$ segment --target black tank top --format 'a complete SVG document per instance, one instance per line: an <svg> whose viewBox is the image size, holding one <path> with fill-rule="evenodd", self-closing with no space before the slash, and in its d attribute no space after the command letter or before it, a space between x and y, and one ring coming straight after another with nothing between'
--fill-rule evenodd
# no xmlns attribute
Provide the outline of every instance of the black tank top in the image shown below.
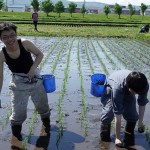
<svg viewBox="0 0 150 150"><path fill-rule="evenodd" d="M27 74L29 71L33 63L33 60L30 52L26 51L21 42L21 39L18 39L18 42L20 50L20 56L16 59L10 58L10 57L7 52L5 47L2 48L6 61L6 63L11 71L11 72L16 73L23 73Z"/></svg>

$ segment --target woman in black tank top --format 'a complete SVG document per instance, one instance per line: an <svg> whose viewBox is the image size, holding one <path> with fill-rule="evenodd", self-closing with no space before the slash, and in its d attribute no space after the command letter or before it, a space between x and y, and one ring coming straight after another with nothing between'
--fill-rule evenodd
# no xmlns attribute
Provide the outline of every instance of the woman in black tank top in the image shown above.
<svg viewBox="0 0 150 150"><path fill-rule="evenodd" d="M42 81L40 79L35 82L28 84L26 84L25 80L29 79L29 81L30 81L39 74L37 74L37 68L38 66L41 62L43 57L43 53L31 42L29 40L23 39L17 39L17 33L16 31L17 27L13 24L9 22L4 22L0 23L0 39L4 44L5 45L0 52L0 92L1 92L3 80L3 65L5 62L8 66L13 75L9 87L12 91L11 104L12 102L12 115L10 116L10 120L11 124L12 134L18 138L18 140L21 140L22 138L21 134L22 124L25 120L27 115L27 109L28 99L30 95L36 109L41 116L41 119L45 128L45 132L49 133L50 129L50 110L49 108L47 95L44 89ZM34 62L31 55L32 53L35 57ZM20 76L26 76L26 78Z"/></svg>

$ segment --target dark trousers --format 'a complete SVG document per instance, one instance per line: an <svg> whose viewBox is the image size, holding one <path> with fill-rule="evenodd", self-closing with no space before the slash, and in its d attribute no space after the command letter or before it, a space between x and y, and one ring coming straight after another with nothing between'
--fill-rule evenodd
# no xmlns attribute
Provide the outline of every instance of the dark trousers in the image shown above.
<svg viewBox="0 0 150 150"><path fill-rule="evenodd" d="M38 21L33 21L34 27L36 28L34 28L37 32L37 27Z"/></svg>

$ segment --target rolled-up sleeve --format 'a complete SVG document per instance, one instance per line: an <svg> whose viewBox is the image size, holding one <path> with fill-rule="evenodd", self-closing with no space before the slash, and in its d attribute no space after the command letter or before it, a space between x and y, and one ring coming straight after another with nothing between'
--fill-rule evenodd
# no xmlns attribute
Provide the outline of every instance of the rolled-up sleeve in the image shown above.
<svg viewBox="0 0 150 150"><path fill-rule="evenodd" d="M149 88L149 86L148 84L146 92L142 94L139 94L138 99L137 98L138 105L143 106L145 106L149 101L147 97Z"/></svg>

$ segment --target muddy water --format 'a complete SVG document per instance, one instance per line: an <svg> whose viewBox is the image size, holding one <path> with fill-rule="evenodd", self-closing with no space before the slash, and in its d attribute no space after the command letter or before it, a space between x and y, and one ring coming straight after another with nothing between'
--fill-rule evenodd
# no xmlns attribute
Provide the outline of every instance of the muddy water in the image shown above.
<svg viewBox="0 0 150 150"><path fill-rule="evenodd" d="M114 40L117 45L117 40L112 38L108 39L94 38L90 39L66 37L61 38L59 37L24 37L29 39L39 47L47 58L40 72L43 74L51 73L54 67L55 68L53 74L55 75L56 83L56 91L48 94L50 109L51 107L51 132L48 136L43 130L40 118L40 116L38 116L36 121L33 126L33 131L29 142L27 142L26 147L27 150L97 150L114 150L112 149L120 150L114 146L114 129L112 125L112 143L99 143L100 124L100 120L101 108L100 98L94 97L90 94L90 76L93 74L91 69L92 67L95 73L101 72L104 73L103 67L100 63L99 59L103 61L109 73L110 73L115 69L121 69L123 68L132 69L133 63L128 59L128 65L124 64L113 55L112 50L116 50L116 54L124 58L129 57L121 54L115 47L111 46L107 46L106 43L110 43ZM9 123L8 118L10 114L10 92L8 86L10 78L11 78L10 73L5 65L4 74L4 83L2 91L2 106L3 106L0 110L0 150L17 149L22 149L25 142L24 141L20 142L14 137L12 137ZM29 128L31 120L34 110L34 106L31 100L29 100L27 118L23 125L22 133L24 139L28 137L29 133ZM140 150L149 150L149 145L145 138L145 134L139 134L136 126L135 133L136 144L134 148ZM67 77L66 90L64 96L61 100L61 111L63 114L63 132L60 137L60 128L58 110L58 101L60 96L62 92L65 75L67 69ZM82 97L81 84L83 85L86 110L85 115L82 120L80 118L83 111ZM150 107L148 103L145 115L145 123L147 128L150 128L149 114L150 112L149 107ZM79 72L79 67L78 48L79 50L80 63L82 78L82 84L81 82ZM139 68L139 70L143 72L148 74L147 70L149 71L150 66L144 65L148 68ZM91 40L98 55L100 57L98 58L92 47ZM106 56L107 53L110 56L113 62L114 63L110 62ZM123 138L124 125L123 123L122 132L122 136ZM127 41L126 46L131 48L131 44L129 45ZM135 44L133 49L136 49L137 44ZM0 42L0 47L4 46ZM50 54L51 48L53 48L52 52ZM105 52L106 53L102 52L102 47ZM125 42L126 39L121 39ZM67 68L67 62L69 66ZM148 49L150 47L145 47ZM91 62L91 67L89 62Z"/></svg>

